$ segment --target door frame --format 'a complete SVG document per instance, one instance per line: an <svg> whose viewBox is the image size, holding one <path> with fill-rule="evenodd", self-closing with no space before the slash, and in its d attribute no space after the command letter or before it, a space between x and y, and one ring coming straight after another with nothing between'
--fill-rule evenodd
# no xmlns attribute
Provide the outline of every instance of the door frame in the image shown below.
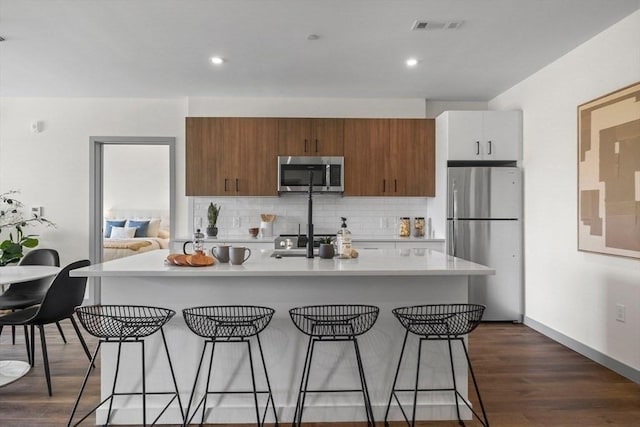
<svg viewBox="0 0 640 427"><path fill-rule="evenodd" d="M143 137L101 136L90 136L90 185L89 198L90 202L89 239L90 243L89 258L92 264L102 262L103 255L102 236L102 226L104 214L103 196L104 174L104 145L165 145L169 147L169 187L170 241L175 237L175 171L176 137ZM100 304L100 277L92 277L89 282L89 303L94 304Z"/></svg>

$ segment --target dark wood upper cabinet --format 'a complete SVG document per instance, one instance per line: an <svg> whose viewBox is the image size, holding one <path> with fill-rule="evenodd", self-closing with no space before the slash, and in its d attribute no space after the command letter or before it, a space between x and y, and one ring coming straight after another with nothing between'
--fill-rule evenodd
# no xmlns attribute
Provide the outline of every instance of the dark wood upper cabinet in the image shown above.
<svg viewBox="0 0 640 427"><path fill-rule="evenodd" d="M435 121L426 119L390 119L389 150L390 169L393 182L393 192L403 196L435 196Z"/></svg>
<svg viewBox="0 0 640 427"><path fill-rule="evenodd" d="M277 163L276 155L277 149L277 124L274 119L260 118L211 118L190 117L186 118L186 196L272 196L276 195Z"/></svg>
<svg viewBox="0 0 640 427"><path fill-rule="evenodd" d="M387 189L387 172L389 157L389 119L346 119L344 129L345 142L344 147L345 177L345 196L384 196Z"/></svg>
<svg viewBox="0 0 640 427"><path fill-rule="evenodd" d="M345 124L345 196L435 196L435 121L431 119L346 119Z"/></svg>
<svg viewBox="0 0 640 427"><path fill-rule="evenodd" d="M431 119L330 119L222 118L188 117L186 121L186 196L277 196L277 155L345 156L345 196L435 196L435 121Z"/></svg>
<svg viewBox="0 0 640 427"><path fill-rule="evenodd" d="M289 156L343 156L344 126L344 119L334 118L284 118L278 119L278 155Z"/></svg>

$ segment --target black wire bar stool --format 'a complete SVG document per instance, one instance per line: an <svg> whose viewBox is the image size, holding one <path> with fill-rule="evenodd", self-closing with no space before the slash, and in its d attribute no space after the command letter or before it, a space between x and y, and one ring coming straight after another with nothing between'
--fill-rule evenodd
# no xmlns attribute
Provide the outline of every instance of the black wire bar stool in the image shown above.
<svg viewBox="0 0 640 427"><path fill-rule="evenodd" d="M163 328L175 314L173 310L155 307L127 305L95 305L79 307L75 311L82 325L89 333L99 339L70 416L67 427L71 425L99 350L102 344L118 344L117 357L113 383L111 394L92 409L72 426L77 426L109 400L109 407L106 421L104 425L108 426L112 414L113 400L115 396L142 396L142 407L143 425L147 426L146 405L146 395L172 395L170 400L151 424L155 425L173 402L177 399L183 422L185 417L180 398L176 380ZM144 338L160 331L175 391L163 392L150 392L146 390L145 367L145 345ZM122 344L136 343L141 345L142 381L142 392L116 392L116 387L120 365Z"/></svg>
<svg viewBox="0 0 640 427"><path fill-rule="evenodd" d="M363 395L368 425L374 426L375 422L360 351L356 337L365 333L373 326L377 318L379 311L378 307L367 305L324 305L306 306L294 308L289 311L292 321L301 332L309 336L309 340L294 414L293 426L301 426L303 411L307 393L330 393L361 392ZM354 346L361 388L357 389L333 389L309 390L308 385L313 353L317 342L338 342L340 341L351 341Z"/></svg>
<svg viewBox="0 0 640 427"><path fill-rule="evenodd" d="M191 331L206 340L203 348L186 412L185 425L190 424L200 408L202 407L200 425L204 423L206 411L207 399L208 395L235 394L253 394L257 423L258 427L264 425L270 402L272 408L276 427L278 423L276 411L259 334L265 329L270 322L275 312L272 308L257 306L232 305L234 306L209 306L195 307L183 309L184 320ZM216 344L227 344L230 343L246 343L251 374L252 389L248 391L244 390L221 391L210 390L210 386L213 372L213 361ZM189 417L206 351L209 344L211 348L205 392ZM266 381L267 390L257 390L251 343L252 336L257 342ZM267 394L267 400L261 416L258 400L258 394Z"/></svg>
<svg viewBox="0 0 640 427"><path fill-rule="evenodd" d="M489 423L481 397L476 379L464 340L465 336L476 328L481 320L485 309L485 305L469 304L438 304L434 305L424 305L396 308L391 311L406 330L401 352L385 416L385 426L388 426L388 417L393 397L395 399L407 424L414 427L418 392L439 391L453 391L456 402L456 412L458 421L461 426L465 425L460 416L459 398L471 411L478 419L483 426L489 427ZM424 341L447 341L453 387L449 388L418 388L422 345ZM451 341L457 341L461 343L471 375L482 413L482 419L479 415L459 392L456 383ZM410 332L420 337L418 349L417 364L415 379L415 385L413 389L396 388L396 384L400 370L408 336ZM413 404L411 421L407 416L398 397L396 392L413 392Z"/></svg>

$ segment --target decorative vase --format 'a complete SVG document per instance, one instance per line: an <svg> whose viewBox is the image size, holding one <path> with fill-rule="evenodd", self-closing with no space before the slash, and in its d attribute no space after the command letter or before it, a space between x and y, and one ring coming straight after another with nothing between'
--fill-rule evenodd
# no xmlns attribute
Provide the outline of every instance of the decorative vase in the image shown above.
<svg viewBox="0 0 640 427"><path fill-rule="evenodd" d="M210 226L206 228L206 233L208 237L217 237L218 232L218 228L214 226L215 227L210 227Z"/></svg>
<svg viewBox="0 0 640 427"><path fill-rule="evenodd" d="M333 258L335 254L334 245L332 244L320 244L318 254L320 258L327 259Z"/></svg>

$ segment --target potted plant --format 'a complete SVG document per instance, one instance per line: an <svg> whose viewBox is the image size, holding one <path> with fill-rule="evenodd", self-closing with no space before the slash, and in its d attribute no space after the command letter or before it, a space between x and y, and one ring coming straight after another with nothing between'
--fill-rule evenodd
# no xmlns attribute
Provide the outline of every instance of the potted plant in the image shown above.
<svg viewBox="0 0 640 427"><path fill-rule="evenodd" d="M211 202L208 208L208 216L207 214L208 221L208 225L206 229L206 233L208 237L216 237L218 232L217 226L216 226L221 207Z"/></svg>
<svg viewBox="0 0 640 427"><path fill-rule="evenodd" d="M31 218L27 218L22 210L24 206L21 202L12 196L19 192L11 189L11 191L0 194L0 234L5 230L10 230L7 238L0 242L0 266L4 266L11 263L16 263L24 256L23 252L24 248L35 248L39 243L36 235L30 234L24 235L23 228L31 224L36 223L45 224L51 226L56 226L52 222L34 213Z"/></svg>
<svg viewBox="0 0 640 427"><path fill-rule="evenodd" d="M335 249L333 243L333 239L330 237L324 237L320 239L320 243L319 250L318 254L320 258L327 259L333 258L335 254Z"/></svg>

